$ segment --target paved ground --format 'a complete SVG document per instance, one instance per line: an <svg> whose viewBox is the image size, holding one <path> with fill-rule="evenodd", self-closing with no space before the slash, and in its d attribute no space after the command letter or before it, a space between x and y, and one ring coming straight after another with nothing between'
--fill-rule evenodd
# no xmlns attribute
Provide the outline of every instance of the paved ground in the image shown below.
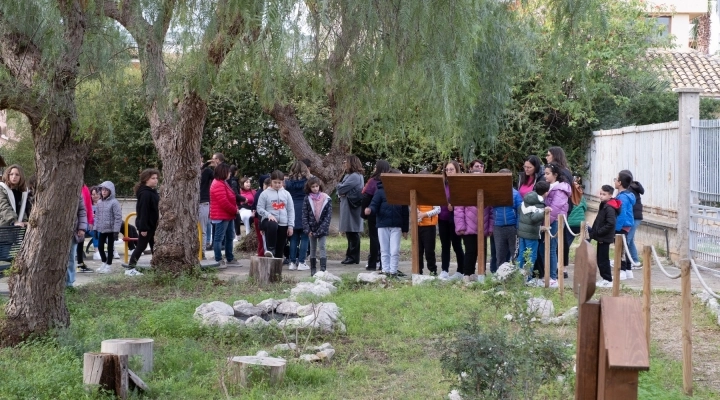
<svg viewBox="0 0 720 400"><path fill-rule="evenodd" d="M673 280L666 277L657 267L653 266L651 277L653 290L680 290L680 279ZM219 272L219 277L223 279L245 279L249 271L249 258L239 259L241 267L230 267ZM351 274L356 274L360 272L365 272L364 262L358 265L343 265L337 260L328 260L328 270L336 275ZM700 270L703 278L710 288L716 292L720 292L720 271L714 271ZM106 275L94 273L77 273L75 285L80 286L103 279ZM624 286L635 289L642 289L643 283L643 270L634 271L635 279L621 282ZM123 250L119 249L121 260L114 260L114 271L111 275L120 275L124 273L124 269L119 265L123 260ZM0 297L9 295L7 282L9 278L0 278ZM95 270L99 268L101 261L92 261L92 253L85 261L89 268ZM408 261L402 261L399 269L409 275L412 264ZM286 271L287 275L300 277L309 276L309 271ZM702 286L694 274L691 280L693 290L702 290ZM673 267L665 267L669 274L679 274L679 269ZM149 264L151 256L147 255L140 259L140 264ZM571 264L568 269L570 280L566 282L571 283L573 272L573 265ZM213 252L209 251L205 253L209 260L213 260ZM450 273L455 272L455 264L451 264Z"/></svg>

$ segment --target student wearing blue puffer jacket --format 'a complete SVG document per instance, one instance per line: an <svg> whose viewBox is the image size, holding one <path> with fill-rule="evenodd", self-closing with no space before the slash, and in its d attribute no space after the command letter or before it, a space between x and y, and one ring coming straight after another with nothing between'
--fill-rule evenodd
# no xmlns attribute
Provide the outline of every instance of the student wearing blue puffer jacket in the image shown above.
<svg viewBox="0 0 720 400"><path fill-rule="evenodd" d="M513 206L507 206L493 207L494 223L494 228L493 232L495 247L495 254L497 258L497 265L500 265L511 260L515 252L517 240L517 230L518 218L517 211L523 201L518 191L512 187ZM512 173L507 169L501 169L498 173Z"/></svg>
<svg viewBox="0 0 720 400"><path fill-rule="evenodd" d="M616 234L621 234L627 236L630 231L634 226L634 220L633 207L636 201L634 194L628 190L633 180L632 176L629 172L623 169L614 180L615 188L620 192L614 197L621 202L621 207L617 217L615 226ZM620 277L621 280L630 279L634 278L633 273L631 268L633 260L629 260L623 248L615 251L622 251L622 259Z"/></svg>

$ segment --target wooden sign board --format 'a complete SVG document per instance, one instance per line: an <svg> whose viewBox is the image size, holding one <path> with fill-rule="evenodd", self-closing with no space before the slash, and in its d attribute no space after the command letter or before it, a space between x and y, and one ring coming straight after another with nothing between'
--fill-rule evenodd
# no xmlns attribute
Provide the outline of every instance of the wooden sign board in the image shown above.
<svg viewBox="0 0 720 400"><path fill-rule="evenodd" d="M449 175L448 180L450 191L450 204L461 206L473 206L477 205L477 190L483 190L484 202L484 206L513 206L513 187L512 174L508 173L488 173L486 174L465 174Z"/></svg>
<svg viewBox="0 0 720 400"><path fill-rule="evenodd" d="M581 242L575 253L575 268L573 278L573 291L578 299L578 304L581 305L589 300L594 295L596 288L596 278L598 267L596 257L596 250L590 243L585 240L581 240Z"/></svg>
<svg viewBox="0 0 720 400"><path fill-rule="evenodd" d="M402 174L382 173L381 178L388 203L398 205L411 205L410 194L412 190L416 190L417 204L422 205L442 206L448 204L445 194L444 180L442 175L423 174L419 175Z"/></svg>

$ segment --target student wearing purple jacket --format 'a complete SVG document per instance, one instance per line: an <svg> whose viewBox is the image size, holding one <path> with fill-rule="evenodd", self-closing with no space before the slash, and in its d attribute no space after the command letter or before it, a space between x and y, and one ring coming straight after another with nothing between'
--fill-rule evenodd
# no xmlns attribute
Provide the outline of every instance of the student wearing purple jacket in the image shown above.
<svg viewBox="0 0 720 400"><path fill-rule="evenodd" d="M545 179L550 185L550 189L545 197L545 201L546 207L550 208L550 232L553 237L550 240L550 287L557 287L557 236L556 236L558 228L557 223L557 218L559 214L567 214L568 208L568 201L571 194L571 189L566 177L561 168L557 163L552 162L545 166ZM544 263L544 251L537 250L539 257ZM546 247L549 244L545 243Z"/></svg>

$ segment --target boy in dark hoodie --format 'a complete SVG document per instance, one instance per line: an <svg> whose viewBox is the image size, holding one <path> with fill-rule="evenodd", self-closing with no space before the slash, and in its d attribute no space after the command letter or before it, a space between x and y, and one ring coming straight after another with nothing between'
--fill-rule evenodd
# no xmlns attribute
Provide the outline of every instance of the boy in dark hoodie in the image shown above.
<svg viewBox="0 0 720 400"><path fill-rule="evenodd" d="M528 278L529 283L532 279L532 270L537 258L537 253L540 236L540 228L543 223L545 212L549 212L549 209L545 209L545 205L543 197L549 190L549 184L544 181L540 181L535 184L534 190L526 194L520 206L517 211L519 217L517 234L519 238L519 249L518 258L522 267L529 265ZM525 251L530 250L529 259L526 259Z"/></svg>
<svg viewBox="0 0 720 400"><path fill-rule="evenodd" d="M609 185L603 185L599 193L599 196L601 201L598 213L589 232L589 239L593 239L598 242L596 256L598 267L602 280L596 283L596 287L612 288L612 276L609 255L609 250L610 246L615 240L615 226L618 214L621 207L620 201L611 197L615 189Z"/></svg>

